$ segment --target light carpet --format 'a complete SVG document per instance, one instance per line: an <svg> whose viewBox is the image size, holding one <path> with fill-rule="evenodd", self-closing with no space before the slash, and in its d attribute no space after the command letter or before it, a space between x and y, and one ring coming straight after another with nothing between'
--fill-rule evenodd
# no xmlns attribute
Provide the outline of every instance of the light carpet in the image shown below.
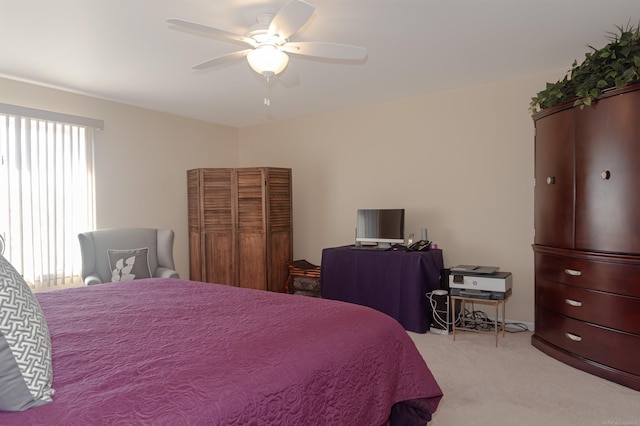
<svg viewBox="0 0 640 426"><path fill-rule="evenodd" d="M455 342L451 335L409 333L442 389L444 396L429 426L488 425L503 426L547 426L626 425L640 426L640 392L594 376L555 360L531 345L531 332L508 333L504 338L500 336L499 344L496 348L494 335L468 332L457 333Z"/></svg>

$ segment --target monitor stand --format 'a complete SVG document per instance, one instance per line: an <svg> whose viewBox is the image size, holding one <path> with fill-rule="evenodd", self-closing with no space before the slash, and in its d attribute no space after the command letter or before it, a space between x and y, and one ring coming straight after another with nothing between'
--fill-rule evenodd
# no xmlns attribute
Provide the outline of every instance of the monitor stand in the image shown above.
<svg viewBox="0 0 640 426"><path fill-rule="evenodd" d="M392 249L392 245L389 243L378 243L371 245L366 245L355 243L357 244L351 248L359 250L384 251L388 251Z"/></svg>

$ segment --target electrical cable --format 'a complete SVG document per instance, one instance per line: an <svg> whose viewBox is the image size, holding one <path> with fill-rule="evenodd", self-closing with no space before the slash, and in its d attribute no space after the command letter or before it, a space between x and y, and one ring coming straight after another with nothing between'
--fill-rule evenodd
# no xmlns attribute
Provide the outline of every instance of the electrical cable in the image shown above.
<svg viewBox="0 0 640 426"><path fill-rule="evenodd" d="M468 328L484 330L488 331L495 330L495 323L485 312L474 309L474 305L471 301L472 311L465 310L464 314L465 316L465 327ZM511 323L505 322L504 325L505 332L514 333L524 332L529 330L526 324L517 322ZM499 329L503 329L503 322L499 320L497 322ZM510 326L515 328L509 329Z"/></svg>
<svg viewBox="0 0 640 426"><path fill-rule="evenodd" d="M476 310L472 301L471 303L471 310L458 310L455 320L455 324L460 326L464 318L465 328L487 331L491 331L495 330L495 323L486 313L480 310ZM444 312L439 310L433 292L429 292L425 294L430 304L432 315L433 323L436 328L449 331L454 322L454 320L449 320L454 316L449 314L449 318L442 317ZM504 331L510 333L517 333L529 331L528 325L518 322L504 322ZM451 306L449 297L447 293L447 313L450 313ZM500 330L503 326L503 322L499 320L496 322Z"/></svg>
<svg viewBox="0 0 640 426"><path fill-rule="evenodd" d="M447 312L448 316L447 318L443 318L442 314L445 313L438 309L436 301L434 300L434 296L437 296L433 292L429 292L425 294L425 295L429 301L431 309L433 321L435 326L440 329L450 331L453 324L455 322L456 325L461 323L462 317L462 312L458 311L457 316L453 321L449 319L454 317L451 312L451 308L450 301L448 294L443 294L446 298L446 303L448 307Z"/></svg>
<svg viewBox="0 0 640 426"><path fill-rule="evenodd" d="M432 314L434 324L439 328L443 330L449 330L449 326L452 324L449 322L449 318L443 318L441 315L441 311L437 309L437 304L433 297L434 296L432 292L424 294L428 299L430 303Z"/></svg>

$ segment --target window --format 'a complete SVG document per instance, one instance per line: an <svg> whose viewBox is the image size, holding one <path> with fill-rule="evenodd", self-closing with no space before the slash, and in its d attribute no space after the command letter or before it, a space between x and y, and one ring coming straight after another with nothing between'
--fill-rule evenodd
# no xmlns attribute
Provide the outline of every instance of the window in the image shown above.
<svg viewBox="0 0 640 426"><path fill-rule="evenodd" d="M81 274L81 257L77 234L94 228L93 137L94 129L103 127L100 121L0 104L0 207L0 231L5 241L5 256L24 277L34 290L38 291L82 285Z"/></svg>

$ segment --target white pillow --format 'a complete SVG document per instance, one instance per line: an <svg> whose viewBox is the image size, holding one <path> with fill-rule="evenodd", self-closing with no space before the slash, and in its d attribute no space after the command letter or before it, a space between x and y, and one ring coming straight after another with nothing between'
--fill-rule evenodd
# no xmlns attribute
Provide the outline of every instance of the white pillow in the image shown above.
<svg viewBox="0 0 640 426"><path fill-rule="evenodd" d="M4 257L0 254L0 411L20 411L51 402L54 391L51 387L53 376L51 357L51 344L49 330L39 303L22 277Z"/></svg>
<svg viewBox="0 0 640 426"><path fill-rule="evenodd" d="M112 276L111 282L126 281L151 277L151 273L148 260L148 248L144 248L122 250L117 250L111 249L107 250L110 268Z"/></svg>

